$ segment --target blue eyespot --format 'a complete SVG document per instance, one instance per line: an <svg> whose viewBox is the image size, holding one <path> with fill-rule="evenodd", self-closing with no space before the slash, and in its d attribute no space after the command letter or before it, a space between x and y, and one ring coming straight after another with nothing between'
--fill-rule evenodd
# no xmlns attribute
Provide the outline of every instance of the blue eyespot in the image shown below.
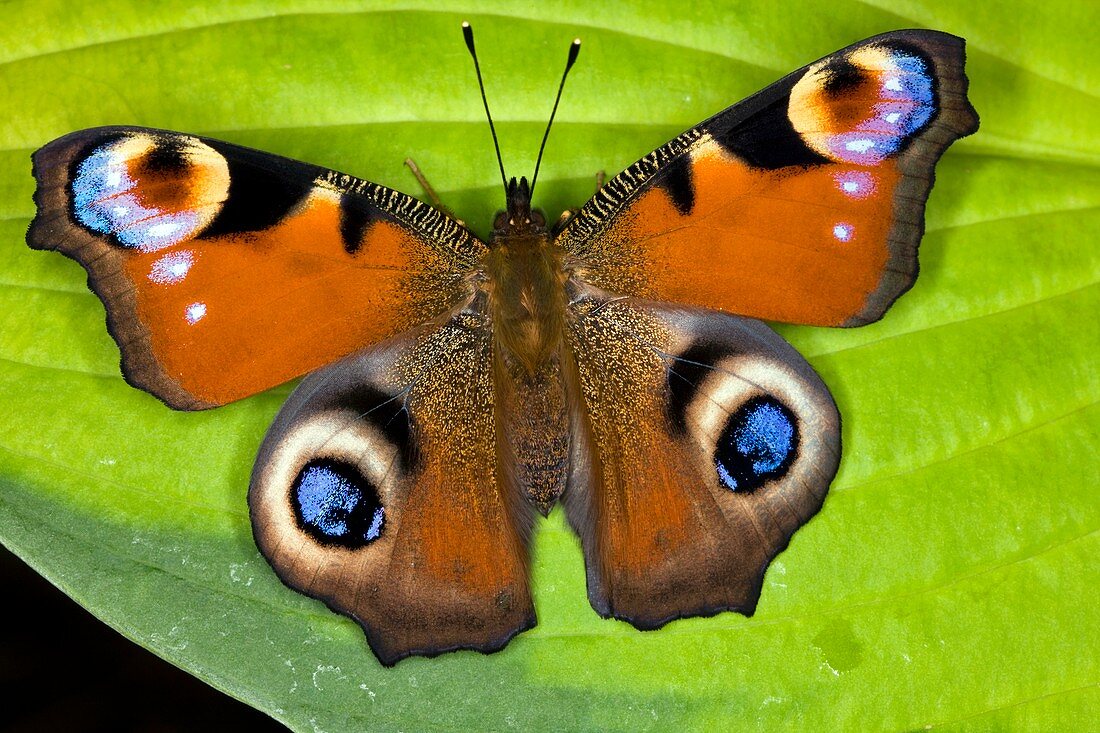
<svg viewBox="0 0 1100 733"><path fill-rule="evenodd" d="M361 475L359 471L348 464L328 459L310 461L299 473L291 489L291 502L300 527L321 543L339 545L350 548L358 548L375 540L382 534L385 512L375 487Z"/></svg>
<svg viewBox="0 0 1100 733"><path fill-rule="evenodd" d="M731 416L717 442L714 458L720 483L731 491L748 492L760 487L766 482L784 476L797 455L798 435L795 416L784 404L769 396L760 396L748 400Z"/></svg>

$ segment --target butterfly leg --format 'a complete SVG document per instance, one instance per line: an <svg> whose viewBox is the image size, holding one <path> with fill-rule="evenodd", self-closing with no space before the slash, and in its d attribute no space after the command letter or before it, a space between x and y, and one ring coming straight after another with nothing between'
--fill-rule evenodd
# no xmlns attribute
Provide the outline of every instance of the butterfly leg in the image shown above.
<svg viewBox="0 0 1100 733"><path fill-rule="evenodd" d="M579 209L567 209L562 212L554 227L554 231L560 231L562 227L578 213ZM599 192L606 180L606 174L604 170L600 170L596 172L595 179L596 181L595 192Z"/></svg>
<svg viewBox="0 0 1100 733"><path fill-rule="evenodd" d="M404 163L409 169L420 185L433 207L437 208L455 219L461 226L465 226L465 222L457 218L451 210L443 204L434 189L428 181L419 167L411 158L406 158Z"/></svg>

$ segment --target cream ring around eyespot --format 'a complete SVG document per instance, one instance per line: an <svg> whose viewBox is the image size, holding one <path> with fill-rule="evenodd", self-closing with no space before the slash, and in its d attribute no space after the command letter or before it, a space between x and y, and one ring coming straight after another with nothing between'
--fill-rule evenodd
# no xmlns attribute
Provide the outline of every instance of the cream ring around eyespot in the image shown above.
<svg viewBox="0 0 1100 733"><path fill-rule="evenodd" d="M794 413L799 440L798 451L794 461L782 478L765 485L755 493L746 495L729 491L719 484L716 471L708 474L708 484L724 510L732 511L733 504L791 482L809 486L817 485L818 463L831 464L840 458L819 436L836 434L839 428L835 410L824 387L806 379L784 362L762 356L729 356L715 363L684 412L691 437L700 452L709 458L715 454L718 440L732 414L742 405L755 396L770 395Z"/></svg>
<svg viewBox="0 0 1100 733"><path fill-rule="evenodd" d="M260 525L266 527L278 540L263 548L274 563L276 555L286 554L294 561L281 564L294 575L302 575L294 581L309 583L311 571L339 558L352 563L357 556L388 557L400 522L402 509L397 486L403 476L397 461L399 448L353 410L335 410L317 413L302 420L277 437L277 446L257 470L251 497L252 510ZM359 548L321 545L299 526L291 501L291 491L297 477L309 461L323 458L340 461L354 467L376 490L385 512L385 528L378 540Z"/></svg>

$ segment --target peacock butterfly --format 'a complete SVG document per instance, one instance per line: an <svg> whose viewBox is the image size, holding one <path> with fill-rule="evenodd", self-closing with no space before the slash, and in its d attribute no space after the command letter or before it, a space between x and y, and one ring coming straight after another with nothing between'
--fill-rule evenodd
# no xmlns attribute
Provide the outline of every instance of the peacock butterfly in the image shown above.
<svg viewBox="0 0 1100 733"><path fill-rule="evenodd" d="M560 502L584 549L589 599L598 613L650 630L680 617L754 611L766 566L822 504L840 460L839 413L824 383L797 352L757 318L826 326L858 326L877 320L913 283L934 164L951 142L977 130L978 118L967 100L963 40L935 31L906 30L868 38L801 69L678 136L610 179L586 204L551 227L531 203L535 179L506 180L506 206L485 243L440 209L369 181L216 140L148 128L106 127L74 132L33 154L37 212L26 237L31 248L56 250L82 264L102 301L127 381L180 410L215 408L308 373L283 407L259 449L248 497L256 543L284 583L359 621L382 664L461 648L491 652L534 624L527 543L534 516Z"/></svg>

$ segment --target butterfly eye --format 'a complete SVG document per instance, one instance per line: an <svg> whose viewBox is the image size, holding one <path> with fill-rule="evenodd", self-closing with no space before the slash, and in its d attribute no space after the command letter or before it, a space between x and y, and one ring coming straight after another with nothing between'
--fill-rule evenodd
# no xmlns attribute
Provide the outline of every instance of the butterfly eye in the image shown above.
<svg viewBox="0 0 1100 733"><path fill-rule="evenodd" d="M385 517L385 511L375 487L353 467L345 463L328 459L312 460L301 469L291 487L291 503L300 527L319 542L338 545L354 549L374 541L381 535Z"/></svg>
<svg viewBox="0 0 1100 733"><path fill-rule="evenodd" d="M766 482L783 476L793 463L798 451L798 433L794 414L784 405L771 396L758 396L747 401L731 415L717 442L714 459L720 483L732 491L747 492L760 487Z"/></svg>

